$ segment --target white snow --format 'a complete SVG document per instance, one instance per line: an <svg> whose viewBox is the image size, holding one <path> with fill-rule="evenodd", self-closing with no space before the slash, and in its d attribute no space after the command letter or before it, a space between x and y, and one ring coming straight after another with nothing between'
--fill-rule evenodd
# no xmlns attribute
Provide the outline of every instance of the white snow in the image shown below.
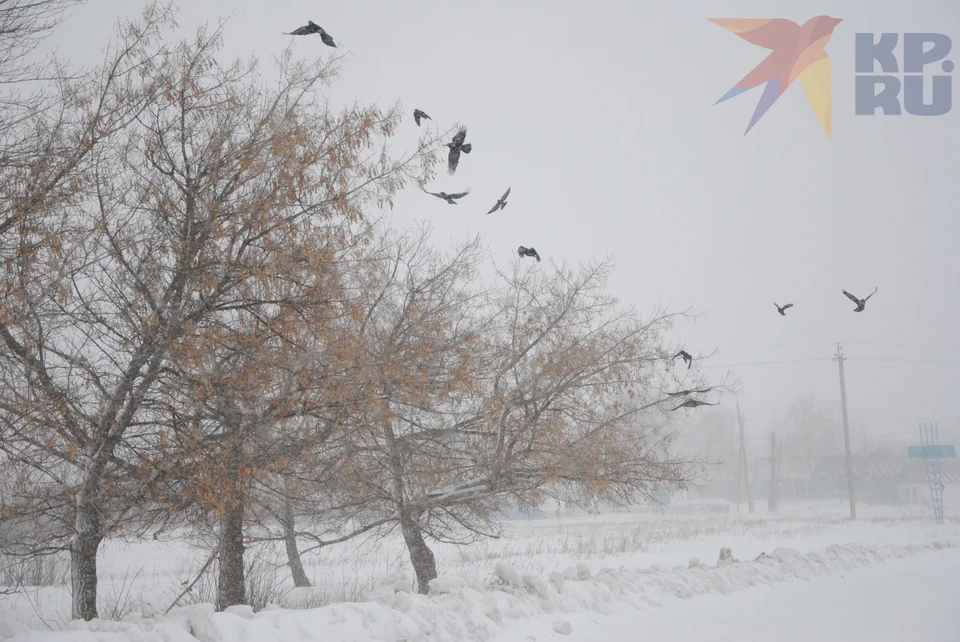
<svg viewBox="0 0 960 642"><path fill-rule="evenodd" d="M699 596L693 600L671 600L659 608L643 611L627 610L601 617L588 613L565 616L571 626L571 634L564 638L570 642L635 642L642 640L690 642L956 642L960 637L960 612L955 605L960 591L960 549L929 554L922 554L853 570L835 572L811 582L785 582L772 588L756 587L726 595L716 594ZM560 639L549 615L517 622L490 642L528 642Z"/></svg>
<svg viewBox="0 0 960 642"><path fill-rule="evenodd" d="M511 629L515 623L550 616L550 631L565 636L578 633L568 617L557 619L554 614L591 614L595 616L628 612L634 621L675 598L733 594L757 586L773 587L794 579L809 580L823 576L836 576L852 570L924 553L927 561L946 551L941 558L955 570L960 557L951 544L939 542L905 546L861 544L833 545L820 552L804 553L779 547L760 560L669 568L659 564L644 568L570 568L550 574L522 573L516 586L517 573L502 564L486 578L441 577L430 583L430 596L407 593L386 585L371 591L366 602L338 604L298 611L273 608L256 613L242 607L216 613L211 605L193 605L156 618L127 617L123 622L102 621L70 622L70 631L38 632L8 622L1 627L0 638L12 642L237 642L365 641L518 639Z"/></svg>
<svg viewBox="0 0 960 642"><path fill-rule="evenodd" d="M928 509L858 506L858 521L848 521L845 505L835 502L787 505L771 516L759 501L756 514L715 515L691 505L661 514L645 512L592 515L579 514L509 521L504 538L462 546L438 544L434 547L441 572L426 597L413 592L414 581L399 538L371 538L305 555L303 561L315 587L292 589L286 569L274 567L271 572L286 583L262 612L239 606L218 614L210 604L199 603L148 618L139 614L161 614L202 565L209 553L180 541L108 542L100 559L101 604L125 606L100 612L119 613L121 621L68 622L69 594L66 586L37 587L12 595L0 595L0 640L43 642L254 642L472 640L629 639L641 627L648 632L653 621L663 623L649 639L691 640L726 639L753 642L748 624L739 623L745 637L708 637L731 623L716 622L704 633L680 620L697 621L702 603L706 621L723 617L724 607L756 617L757 603L773 610L791 608L779 603L781 596L834 582L838 577L872 573L874 578L901 579L891 570L951 566L950 577L958 577L958 553L949 542L960 542L960 518L951 512L945 525L933 525ZM887 617L912 621L918 618L877 598L877 607ZM212 598L210 578L205 578L188 597L189 603ZM948 631L946 614L930 612L929 630ZM247 552L263 555L267 565L283 561L261 546ZM909 595L915 602L936 589L916 584ZM813 597L798 595L796 610L826 608L812 606ZM815 628L808 640L845 639ZM778 629L764 640L786 641L794 632ZM730 548L733 561L718 563L721 548ZM837 605L850 598L840 590L831 598ZM940 588L960 595L955 584L939 582Z"/></svg>

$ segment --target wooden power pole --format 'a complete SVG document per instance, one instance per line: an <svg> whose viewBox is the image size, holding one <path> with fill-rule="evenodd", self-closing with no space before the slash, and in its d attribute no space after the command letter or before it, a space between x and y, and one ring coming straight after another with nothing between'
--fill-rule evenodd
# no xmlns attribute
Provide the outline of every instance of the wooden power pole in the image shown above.
<svg viewBox="0 0 960 642"><path fill-rule="evenodd" d="M737 410L739 429L740 444L741 460L743 479L745 485L748 504L748 509L750 513L754 513L754 505L751 492L747 461L747 456L745 448L745 443L742 417L740 413L739 402L737 402ZM739 495L740 489L738 480L738 505L739 503Z"/></svg>
<svg viewBox="0 0 960 642"><path fill-rule="evenodd" d="M768 512L776 512L777 506L777 490L776 467L777 459L776 434L771 431L770 440L770 484L768 500Z"/></svg>
<svg viewBox="0 0 960 642"><path fill-rule="evenodd" d="M845 359L839 342L837 345L837 355L834 359L838 361L839 369L841 400L845 450L846 470L850 516L851 519L856 519L855 496L855 483L853 472L847 408L845 387L844 366L843 366Z"/></svg>
<svg viewBox="0 0 960 642"><path fill-rule="evenodd" d="M737 513L740 513L741 496L742 478L743 442L740 438L738 441L738 461L737 465L738 469L738 480L736 493Z"/></svg>

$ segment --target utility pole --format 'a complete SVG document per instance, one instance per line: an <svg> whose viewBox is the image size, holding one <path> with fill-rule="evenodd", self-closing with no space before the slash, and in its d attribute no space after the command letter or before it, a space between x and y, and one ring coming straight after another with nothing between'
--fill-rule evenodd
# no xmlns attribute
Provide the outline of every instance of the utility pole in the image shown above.
<svg viewBox="0 0 960 642"><path fill-rule="evenodd" d="M839 368L842 414L844 436L846 467L846 471L848 490L848 495L851 519L856 519L855 496L855 487L852 462L845 387L844 366L845 357L842 352L841 344L837 343L837 355L834 359L838 362Z"/></svg>
<svg viewBox="0 0 960 642"><path fill-rule="evenodd" d="M783 440L779 439L777 446L777 462L776 466L777 496L777 501L779 501L780 484L782 473L782 452Z"/></svg>
<svg viewBox="0 0 960 642"><path fill-rule="evenodd" d="M776 464L777 458L776 437L775 432L771 432L770 453L770 484L768 500L768 512L776 512L777 506L776 483Z"/></svg>
<svg viewBox="0 0 960 642"><path fill-rule="evenodd" d="M737 450L737 512L740 513L740 487L743 483L743 431L740 431L740 437L739 442L740 446Z"/></svg>
<svg viewBox="0 0 960 642"><path fill-rule="evenodd" d="M744 436L743 421L740 412L739 402L737 402L737 411L739 428L740 442L740 450L742 454L741 460L743 476L743 480L745 484L749 513L754 513L754 505L750 485ZM739 496L739 483L738 485L738 498Z"/></svg>

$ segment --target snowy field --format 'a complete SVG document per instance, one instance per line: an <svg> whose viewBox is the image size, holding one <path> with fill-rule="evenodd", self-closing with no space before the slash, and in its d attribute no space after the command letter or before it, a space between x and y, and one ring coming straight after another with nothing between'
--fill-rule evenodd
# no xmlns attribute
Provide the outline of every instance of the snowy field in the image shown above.
<svg viewBox="0 0 960 642"><path fill-rule="evenodd" d="M123 622L69 623L68 586L31 587L15 594L0 596L0 639L114 642L272 640L463 640L628 639L637 626L659 633L648 639L694 640L719 639L750 640L770 623L763 620L797 602L806 605L798 609L836 618L835 605L846 599L850 584L901 592L910 603L925 604L925 590L960 595L960 514L948 511L945 525L935 525L929 508L858 507L858 521L850 523L845 503L782 504L773 516L759 500L756 513L712 514L697 503L657 512L562 515L509 521L503 537L466 546L435 545L441 576L426 597L408 593L413 585L401 542L392 536L340 545L302 558L314 588L293 590L280 548L252 544L251 602L266 607L255 614L245 607L213 614L214 577L204 577L168 616L161 616L203 565L211 550L180 541L108 542L100 557L100 614ZM918 640L960 640L960 630L943 615L885 608L880 604L890 632L894 623L925 619L942 637L911 637ZM739 562L717 565L720 547L729 547ZM55 580L65 578L65 565L44 569ZM693 617L715 623L700 631L690 623ZM797 639L795 629L763 639ZM741 621L735 615L756 610L757 617ZM920 569L937 570L929 583ZM849 618L868 607L858 602ZM809 639L829 639L813 631Z"/></svg>

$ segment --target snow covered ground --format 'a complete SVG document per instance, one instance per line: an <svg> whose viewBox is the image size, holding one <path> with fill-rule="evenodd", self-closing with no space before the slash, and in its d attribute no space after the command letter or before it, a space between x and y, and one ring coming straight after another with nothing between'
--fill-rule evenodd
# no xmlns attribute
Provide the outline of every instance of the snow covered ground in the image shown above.
<svg viewBox="0 0 960 642"><path fill-rule="evenodd" d="M588 613L565 615L563 620L571 625L569 635L557 634L554 616L542 616L514 623L509 630L493 638L491 642L525 642L564 639L570 642L634 642L639 639L678 642L800 642L823 641L863 642L957 642L960 638L960 611L955 607L960 593L960 550L950 549L931 554L922 554L866 567L837 572L808 581L789 581L770 586L750 588L725 595L717 594L702 595L690 600L670 600L657 609L627 610L602 617Z"/></svg>
<svg viewBox="0 0 960 642"><path fill-rule="evenodd" d="M258 550L264 600L290 608L319 607L308 610L285 610L273 605L256 614L245 608L214 614L210 605L193 604L157 618L202 565L208 553L183 542L109 543L101 559L101 613L125 616L125 622L69 623L67 587L51 586L0 597L0 640L94 642L325 640L433 640L626 639L641 626L654 640L759 639L788 640L805 625L809 639L852 639L829 631L847 631L874 602L888 623L870 621L890 635L913 622L930 627L930 635L905 638L862 637L866 640L903 639L925 640L960 639L955 619L934 609L942 593L956 596L960 565L960 515L948 514L946 525L934 525L928 508L910 509L858 506L858 521L847 521L847 507L835 502L784 505L772 516L759 501L756 514L714 515L695 505L661 514L576 515L509 522L505 538L464 546L436 546L441 575L428 598L407 592L412 585L401 545L393 538L335 547L303 558L316 587L290 591L288 575L278 551ZM212 599L212 578L201 583L182 605ZM775 614L789 611L797 622L770 636ZM741 562L716 566L720 547L729 547ZM854 581L872 590L869 602L849 594ZM932 608L912 613L929 600ZM701 631L689 622L708 622ZM764 551L769 557L753 562Z"/></svg>

